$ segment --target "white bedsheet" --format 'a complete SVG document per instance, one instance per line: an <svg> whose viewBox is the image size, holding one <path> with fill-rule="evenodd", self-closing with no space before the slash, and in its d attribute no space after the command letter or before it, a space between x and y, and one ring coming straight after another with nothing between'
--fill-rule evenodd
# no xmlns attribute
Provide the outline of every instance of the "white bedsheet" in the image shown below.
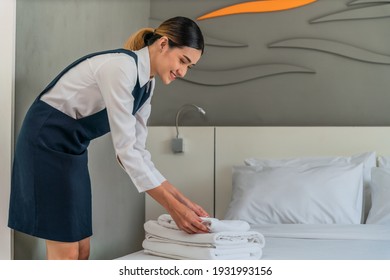
<svg viewBox="0 0 390 280"><path fill-rule="evenodd" d="M280 260L381 260L390 260L390 227L385 225L314 225L292 224L284 224L282 225L252 226L252 230L262 232L265 237L266 245L263 249L263 259Z"/></svg>
<svg viewBox="0 0 390 280"><path fill-rule="evenodd" d="M263 251L262 259L277 260L390 260L390 226L382 225L305 225L301 224L293 225L283 225L252 226L251 230L260 232L265 238L265 244ZM152 259L165 259L160 257L148 255L141 251L124 256L118 259L139 259L143 260Z"/></svg>
<svg viewBox="0 0 390 280"><path fill-rule="evenodd" d="M274 224L272 225L252 225L251 230L261 232L266 237L292 238L313 239L321 239L330 240L334 239L349 240L385 240L390 241L390 226L385 225L363 224L350 224L346 225L330 224L306 225L308 224Z"/></svg>

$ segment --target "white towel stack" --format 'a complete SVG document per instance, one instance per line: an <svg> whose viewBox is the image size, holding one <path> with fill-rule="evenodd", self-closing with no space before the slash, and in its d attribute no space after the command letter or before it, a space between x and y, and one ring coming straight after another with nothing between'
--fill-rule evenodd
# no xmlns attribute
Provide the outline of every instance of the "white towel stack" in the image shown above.
<svg viewBox="0 0 390 280"><path fill-rule="evenodd" d="M260 259L262 255L262 249L266 243L263 235L254 231L249 231L250 227L247 222L235 220L220 220L213 218L202 218L204 222L210 229L210 233L192 234L188 234L177 227L170 215L164 214L156 220L147 221L144 225L146 234L143 243L144 253L176 259L222 260L234 260L243 259L247 260L256 259Z"/></svg>

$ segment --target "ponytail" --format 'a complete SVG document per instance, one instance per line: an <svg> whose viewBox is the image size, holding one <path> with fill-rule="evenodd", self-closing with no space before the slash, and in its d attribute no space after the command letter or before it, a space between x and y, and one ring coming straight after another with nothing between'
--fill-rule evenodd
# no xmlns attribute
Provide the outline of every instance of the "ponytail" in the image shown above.
<svg viewBox="0 0 390 280"><path fill-rule="evenodd" d="M149 36L154 33L154 29L150 28L143 28L141 29L129 37L125 44L124 43L124 48L132 51L136 51L141 49L147 45L145 41L145 36L146 38Z"/></svg>

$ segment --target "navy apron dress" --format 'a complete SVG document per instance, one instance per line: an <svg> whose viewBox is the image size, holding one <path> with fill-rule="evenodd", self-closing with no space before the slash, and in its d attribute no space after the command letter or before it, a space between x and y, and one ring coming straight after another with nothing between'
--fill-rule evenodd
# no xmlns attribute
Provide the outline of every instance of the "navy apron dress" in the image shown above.
<svg viewBox="0 0 390 280"><path fill-rule="evenodd" d="M61 72L44 90L36 99L26 114L16 145L13 165L8 227L27 234L45 239L66 242L72 242L79 241L92 235L92 223L91 186L88 168L88 153L87 148L91 140L107 133L110 131L106 108L92 115L79 119L75 119L40 100L41 96L49 91L67 71L86 59L98 55L109 53L124 53L130 55L138 65L136 53L123 49L117 49L90 54L77 60ZM132 92L134 99L133 116L150 96L150 87L148 83L141 88L137 77L137 83Z"/></svg>

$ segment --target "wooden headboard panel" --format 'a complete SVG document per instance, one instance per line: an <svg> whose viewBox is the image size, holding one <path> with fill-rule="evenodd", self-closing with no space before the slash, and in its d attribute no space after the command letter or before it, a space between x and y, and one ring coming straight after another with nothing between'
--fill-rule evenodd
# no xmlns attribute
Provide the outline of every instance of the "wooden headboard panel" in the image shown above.
<svg viewBox="0 0 390 280"><path fill-rule="evenodd" d="M365 152L374 151L379 155L390 155L390 127L216 127L215 158L215 217L223 219L231 198L232 182L231 170L233 165L242 165L245 158L253 157L270 158L281 158L301 156L346 156Z"/></svg>

